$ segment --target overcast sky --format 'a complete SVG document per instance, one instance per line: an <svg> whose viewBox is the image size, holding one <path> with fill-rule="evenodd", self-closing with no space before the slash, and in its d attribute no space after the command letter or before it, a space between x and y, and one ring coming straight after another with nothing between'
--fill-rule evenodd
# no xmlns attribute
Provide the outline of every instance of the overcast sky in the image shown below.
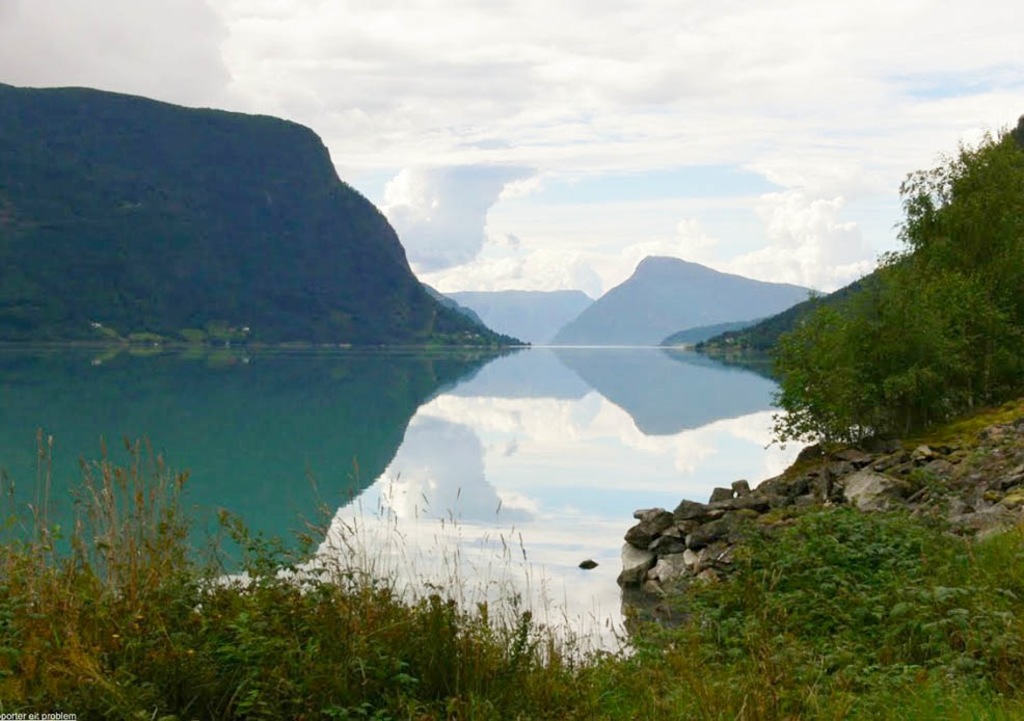
<svg viewBox="0 0 1024 721"><path fill-rule="evenodd" d="M879 253L898 247L894 226L901 219L898 186L908 172L935 165L940 154L1013 123L1024 110L1024 55L1018 2L987 0L862 0L856 3L819 0L644 0L489 0L0 0L0 82L29 86L84 85L176 102L281 116L310 126L326 141L340 176L387 212L421 278L442 290L579 288L595 296L625 279L644 255L669 255L752 277L832 290L871 269Z"/></svg>

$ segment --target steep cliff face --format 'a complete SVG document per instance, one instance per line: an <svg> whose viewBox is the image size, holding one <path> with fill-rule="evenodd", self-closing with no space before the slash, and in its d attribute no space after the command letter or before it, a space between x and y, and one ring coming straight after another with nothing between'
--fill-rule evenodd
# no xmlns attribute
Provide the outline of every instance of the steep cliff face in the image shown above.
<svg viewBox="0 0 1024 721"><path fill-rule="evenodd" d="M95 336L97 323L118 333L147 332L173 337L189 330L244 333L250 339L269 342L302 341L357 344L419 342L443 336L494 337L468 320L433 301L412 273L396 233L372 204L338 178L322 141L308 128L275 118L173 106L142 98L78 88L33 90L0 85L0 340L72 339Z"/></svg>

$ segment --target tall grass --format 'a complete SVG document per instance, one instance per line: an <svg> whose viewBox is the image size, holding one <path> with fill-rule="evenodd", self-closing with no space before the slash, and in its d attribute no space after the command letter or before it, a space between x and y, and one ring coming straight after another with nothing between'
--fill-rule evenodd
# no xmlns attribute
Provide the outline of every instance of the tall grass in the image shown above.
<svg viewBox="0 0 1024 721"><path fill-rule="evenodd" d="M84 719L847 719L1024 719L1024 532L1016 530L975 543L901 516L861 514L840 508L809 513L753 541L740 553L736 576L717 584L698 585L679 599L685 621L677 627L633 624L624 653L578 653L514 601L500 614L486 599L468 604L458 590L438 584L412 595L395 582L391 567L365 555L358 528L309 528L299 550L249 534L242 520L224 514L223 527L240 547L245 583L224 582L224 556L202 557L190 544L188 514L182 510L189 476L174 472L144 443L131 443L84 466L73 526L64 532L46 514L49 444L41 437L40 497L32 503L20 538L0 545L0 713L63 711ZM334 538L329 563L312 564L322 538Z"/></svg>

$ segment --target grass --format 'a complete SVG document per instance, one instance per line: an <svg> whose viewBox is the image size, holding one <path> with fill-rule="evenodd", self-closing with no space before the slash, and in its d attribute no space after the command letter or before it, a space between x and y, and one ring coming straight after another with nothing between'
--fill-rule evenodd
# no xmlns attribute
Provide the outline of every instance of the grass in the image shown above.
<svg viewBox="0 0 1024 721"><path fill-rule="evenodd" d="M225 582L220 550L204 557L189 546L188 518L181 509L188 476L172 472L142 444L126 444L124 451L84 466L75 527L59 533L46 519L46 443L41 446L40 498L17 536L0 547L0 714L61 710L83 719L677 719L1011 719L1024 717L1024 530L1017 529L974 543L902 515L862 514L842 508L808 512L780 530L760 532L739 554L737 574L729 581L698 586L677 599L687 619L676 628L631 623L626 647L619 653L583 652L521 609L500 614L483 602L471 607L441 587L413 597L379 574L353 544L330 565L309 566L315 529L296 554L272 540L251 537L240 520L224 516L225 529L239 545L247 583Z"/></svg>

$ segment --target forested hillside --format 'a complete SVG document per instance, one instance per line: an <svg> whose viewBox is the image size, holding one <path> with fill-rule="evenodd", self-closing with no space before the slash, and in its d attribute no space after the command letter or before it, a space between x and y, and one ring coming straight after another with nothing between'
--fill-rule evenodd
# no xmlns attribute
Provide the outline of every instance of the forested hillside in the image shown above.
<svg viewBox="0 0 1024 721"><path fill-rule="evenodd" d="M776 368L783 381L779 401L788 413L778 418L776 432L781 440L813 437L852 442L869 435L906 433L1024 393L1024 117L1014 130L989 136L976 146L962 146L935 168L911 174L901 187L905 216L900 233L905 249L886 257L876 274L842 302L821 306L780 339L776 352Z"/></svg>
<svg viewBox="0 0 1024 721"><path fill-rule="evenodd" d="M179 107L142 98L79 88L39 90L0 85L0 341L35 341L137 336L198 340L206 338L365 344L442 341L495 342L501 339L430 298L410 270L400 241L380 211L337 177L326 148L310 129L275 118Z"/></svg>

